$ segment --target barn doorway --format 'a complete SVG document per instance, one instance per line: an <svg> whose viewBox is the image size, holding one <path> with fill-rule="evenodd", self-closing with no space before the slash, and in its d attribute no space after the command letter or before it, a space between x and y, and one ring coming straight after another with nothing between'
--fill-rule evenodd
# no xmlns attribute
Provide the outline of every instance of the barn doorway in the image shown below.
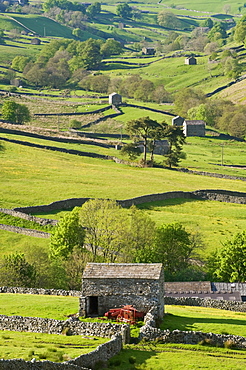
<svg viewBox="0 0 246 370"><path fill-rule="evenodd" d="M96 296L91 296L87 297L89 298L88 310L88 314L91 315L98 315L98 297Z"/></svg>

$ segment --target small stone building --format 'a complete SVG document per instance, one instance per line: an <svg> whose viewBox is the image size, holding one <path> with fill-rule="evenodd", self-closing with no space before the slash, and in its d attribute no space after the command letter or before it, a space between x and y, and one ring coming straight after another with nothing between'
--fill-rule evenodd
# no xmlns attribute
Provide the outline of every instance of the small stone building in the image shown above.
<svg viewBox="0 0 246 370"><path fill-rule="evenodd" d="M183 126L184 120L184 118L180 116L177 116L172 119L172 125L175 126L173 125L178 126Z"/></svg>
<svg viewBox="0 0 246 370"><path fill-rule="evenodd" d="M185 137L194 136L204 137L205 135L205 122L202 120L185 120L183 124L183 130Z"/></svg>
<svg viewBox="0 0 246 370"><path fill-rule="evenodd" d="M113 105L117 105L115 106L122 104L122 97L121 95L114 92L115 93L111 93L109 96L109 104Z"/></svg>
<svg viewBox="0 0 246 370"><path fill-rule="evenodd" d="M80 316L84 316L97 315L102 316L110 309L120 307L124 305L132 305L140 311L147 313L151 307L156 306L158 310L158 315L161 319L164 314L164 274L163 267L161 263L148 264L134 263L88 263L84 271L82 279L82 296L80 300Z"/></svg>
<svg viewBox="0 0 246 370"><path fill-rule="evenodd" d="M185 60L185 64L188 65L196 65L197 63L197 59L195 57L191 56L192 57L187 57Z"/></svg>
<svg viewBox="0 0 246 370"><path fill-rule="evenodd" d="M31 44L34 45L40 45L41 44L41 40L38 38L34 38L31 40Z"/></svg>
<svg viewBox="0 0 246 370"><path fill-rule="evenodd" d="M142 50L142 54L147 55L154 55L156 51L154 47L143 47Z"/></svg>

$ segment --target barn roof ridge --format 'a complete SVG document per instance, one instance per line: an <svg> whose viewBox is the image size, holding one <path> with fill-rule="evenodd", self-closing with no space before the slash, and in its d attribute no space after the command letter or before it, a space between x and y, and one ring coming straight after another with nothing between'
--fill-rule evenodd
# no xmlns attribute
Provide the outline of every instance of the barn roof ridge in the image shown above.
<svg viewBox="0 0 246 370"><path fill-rule="evenodd" d="M83 278L104 278L102 279L108 278L135 279L147 279L156 280L161 277L162 267L162 263L87 263L83 274Z"/></svg>

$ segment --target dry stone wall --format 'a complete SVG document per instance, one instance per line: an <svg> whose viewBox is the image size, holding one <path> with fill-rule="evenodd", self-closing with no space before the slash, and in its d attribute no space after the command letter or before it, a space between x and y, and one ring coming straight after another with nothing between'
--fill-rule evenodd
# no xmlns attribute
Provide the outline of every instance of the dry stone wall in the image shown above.
<svg viewBox="0 0 246 370"><path fill-rule="evenodd" d="M246 303L237 301L219 300L220 299L213 300L215 299L209 299L186 297L169 297L165 296L165 304L168 305L174 305L193 306L197 306L215 308L233 311L240 312L246 312Z"/></svg>
<svg viewBox="0 0 246 370"><path fill-rule="evenodd" d="M122 334L124 338L130 337L125 333L129 332L129 325L123 325L108 323L86 322L82 322L78 320L70 319L64 321L60 320L49 319L32 317L12 316L0 315L0 330L6 330L22 332L34 332L38 333L59 334L70 333L68 334L72 335L95 336L107 338L111 338L113 335Z"/></svg>
<svg viewBox="0 0 246 370"><path fill-rule="evenodd" d="M63 290L37 288L14 287L8 287L2 286L4 287L0 287L0 293L5 293L24 294L28 294L47 295L66 296L81 297L81 291L69 290L71 291Z"/></svg>
<svg viewBox="0 0 246 370"><path fill-rule="evenodd" d="M177 191L161 193L146 195L129 199L123 200L119 200L118 203L123 207L128 207L134 204L139 204L156 201L178 198L195 199L199 199L212 200L231 203L246 204L246 193L242 192L237 192L222 190L198 190L193 192L189 192ZM34 206L28 207L17 207L13 210L27 213L31 213L50 212L56 210L66 209L70 209L77 206L81 206L91 198L72 198L69 199L53 202L47 205Z"/></svg>
<svg viewBox="0 0 246 370"><path fill-rule="evenodd" d="M140 328L140 332L139 337L140 340L144 339L150 341L159 340L165 343L173 343L196 344L208 342L212 345L217 346L223 347L226 343L230 342L237 348L246 348L246 338L244 337L232 335L225 335L219 334L198 332L192 331L185 331L175 330L171 331L167 330L163 330L156 328L155 321L155 310L149 311L145 318L145 325Z"/></svg>

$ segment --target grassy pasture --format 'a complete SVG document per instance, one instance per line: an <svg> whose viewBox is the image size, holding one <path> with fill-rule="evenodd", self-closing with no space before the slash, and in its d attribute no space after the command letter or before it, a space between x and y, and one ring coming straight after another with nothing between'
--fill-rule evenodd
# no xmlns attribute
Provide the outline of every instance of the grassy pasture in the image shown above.
<svg viewBox="0 0 246 370"><path fill-rule="evenodd" d="M40 35L41 36L51 36L69 38L73 38L71 30L68 27L61 25L57 22L56 22L49 18L34 14L25 15L19 14L21 15L11 14L10 14L12 18L21 23L25 27Z"/></svg>
<svg viewBox="0 0 246 370"><path fill-rule="evenodd" d="M149 343L145 344L133 346L127 345L118 355L113 357L110 361L111 366L109 368L112 370L127 370L131 369L130 365L134 360L134 369L141 370L191 370L195 369L218 370L242 370L246 364L246 356L244 351L226 350L228 349L204 347L197 345L163 344L156 344Z"/></svg>
<svg viewBox="0 0 246 370"><path fill-rule="evenodd" d="M147 212L158 225L169 223L179 222L184 225L186 229L192 232L198 232L201 236L204 246L205 247L198 251L200 257L203 258L212 252L222 247L222 243L231 238L235 233L240 232L246 229L246 210L245 205L239 204L231 204L213 201L201 201L182 199L174 199L158 202L146 203L140 206L139 207Z"/></svg>
<svg viewBox="0 0 246 370"><path fill-rule="evenodd" d="M100 345L108 341L108 338L97 338L93 337L89 338L84 338L78 335L74 336L67 336L51 334L29 333L7 331L0 331L0 358L5 359L21 358L29 362L32 358L36 358L38 361L47 360L54 362L63 362L94 350Z"/></svg>
<svg viewBox="0 0 246 370"><path fill-rule="evenodd" d="M52 152L41 149L30 148L11 143L3 142L3 149L0 153L1 161L1 175L0 189L2 196L0 205L7 208L30 205L47 204L55 200L77 197L99 197L117 199L124 199L151 193L179 190L187 191L201 189L224 189L238 191L245 191L245 182L239 181L207 177L203 176L199 178L195 175L162 169L154 168L135 168L124 165L115 164L114 162Z"/></svg>
<svg viewBox="0 0 246 370"><path fill-rule="evenodd" d="M171 306L167 305L165 308L165 314L161 329L163 330L167 329L172 330L193 331L210 332L218 334L231 334L246 337L246 326L245 328L246 313L228 311L224 310L201 307L183 306Z"/></svg>
<svg viewBox="0 0 246 370"><path fill-rule="evenodd" d="M15 294L1 293L0 296L0 310L1 314L11 316L17 315L18 316L33 317L37 317L53 319L60 320L66 320L68 315L78 312L79 299L76 297L38 295L20 294Z"/></svg>

